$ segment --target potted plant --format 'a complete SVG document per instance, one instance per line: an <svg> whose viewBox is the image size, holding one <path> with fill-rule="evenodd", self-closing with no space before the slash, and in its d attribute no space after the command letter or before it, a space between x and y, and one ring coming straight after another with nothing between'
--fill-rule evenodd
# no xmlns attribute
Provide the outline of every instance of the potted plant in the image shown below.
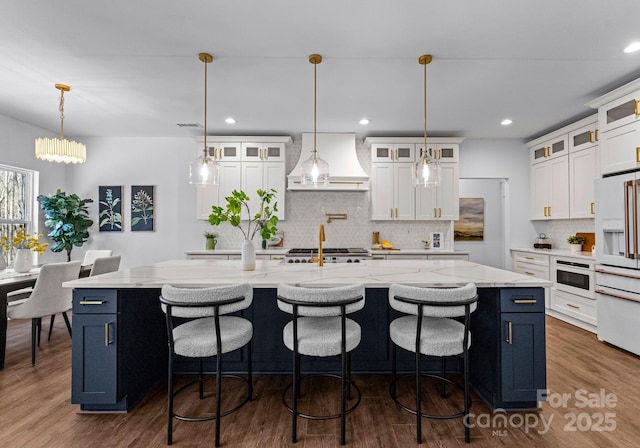
<svg viewBox="0 0 640 448"><path fill-rule="evenodd" d="M218 234L211 232L204 232L204 234L206 241L206 249L209 250L214 250L216 245L217 241Z"/></svg>
<svg viewBox="0 0 640 448"><path fill-rule="evenodd" d="M258 211L252 215L249 206L250 197L243 191L233 190L232 195L225 198L227 203L226 207L212 205L212 212L209 216L209 224L218 225L222 222L228 222L234 227L239 228L244 237L242 249L243 270L255 270L255 250L252 241L256 233L260 232L263 242L276 235L277 229L278 217L273 213L277 212L276 190L272 189L268 191L258 189L257 193L259 200ZM250 218L246 221L246 227L242 227L241 213L244 208Z"/></svg>
<svg viewBox="0 0 640 448"><path fill-rule="evenodd" d="M585 240L584 238L575 236L576 235L572 235L567 238L567 241L570 245L570 250L574 252L578 252L582 251L582 245L584 244Z"/></svg>
<svg viewBox="0 0 640 448"><path fill-rule="evenodd" d="M41 234L33 233L33 236L25 234L25 228L21 228L11 240L6 236L0 237L0 250L10 251L12 247L16 249L16 253L14 261L14 270L20 273L29 272L33 266L33 260L31 251L35 252L41 255L46 249L49 243L40 243L38 238L43 236ZM7 264L2 256L0 263L0 270L5 269Z"/></svg>
<svg viewBox="0 0 640 448"><path fill-rule="evenodd" d="M48 237L55 242L51 250L54 252L60 252L65 250L67 254L67 261L71 260L71 252L74 246L80 247L86 242L89 237L88 229L93 223L88 214L87 204L94 201L91 199L82 199L76 194L67 195L59 189L58 189L54 195L39 195L37 198L41 208L44 212L45 222L45 226L52 230L48 233Z"/></svg>

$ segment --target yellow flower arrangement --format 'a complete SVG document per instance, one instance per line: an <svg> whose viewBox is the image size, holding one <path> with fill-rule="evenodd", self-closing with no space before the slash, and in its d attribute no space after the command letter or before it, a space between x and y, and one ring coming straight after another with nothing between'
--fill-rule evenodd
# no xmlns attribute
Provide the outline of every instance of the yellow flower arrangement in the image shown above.
<svg viewBox="0 0 640 448"><path fill-rule="evenodd" d="M9 250L12 246L18 249L30 249L41 255L43 254L48 246L48 243L40 243L38 239L44 235L38 234L34 232L33 236L26 235L24 229L21 229L14 237L12 241L6 236L2 236L0 239L0 246L5 250Z"/></svg>

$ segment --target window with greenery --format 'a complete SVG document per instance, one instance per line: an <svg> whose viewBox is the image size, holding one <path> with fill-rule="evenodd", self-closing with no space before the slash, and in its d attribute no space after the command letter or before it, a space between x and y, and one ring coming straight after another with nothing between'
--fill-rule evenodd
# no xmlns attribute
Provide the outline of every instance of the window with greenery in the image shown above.
<svg viewBox="0 0 640 448"><path fill-rule="evenodd" d="M0 235L5 236L12 240L14 236L19 230L24 228L26 233L37 231L37 215L34 214L35 194L37 179L37 172L4 165L0 165ZM4 254L6 262L10 266L15 255L15 249L12 248Z"/></svg>

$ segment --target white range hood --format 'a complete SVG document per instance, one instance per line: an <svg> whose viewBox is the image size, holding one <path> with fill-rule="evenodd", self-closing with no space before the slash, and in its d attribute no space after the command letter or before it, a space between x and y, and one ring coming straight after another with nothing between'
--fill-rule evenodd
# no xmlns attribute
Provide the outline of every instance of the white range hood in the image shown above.
<svg viewBox="0 0 640 448"><path fill-rule="evenodd" d="M355 133L317 133L317 157L325 160L329 165L330 180L328 186L321 185L316 187L307 185L302 185L300 179L302 163L310 157L313 146L314 133L302 133L302 146L300 157L295 167L287 177L288 181L287 190L304 191L369 191L369 177L361 166L357 157L355 141Z"/></svg>

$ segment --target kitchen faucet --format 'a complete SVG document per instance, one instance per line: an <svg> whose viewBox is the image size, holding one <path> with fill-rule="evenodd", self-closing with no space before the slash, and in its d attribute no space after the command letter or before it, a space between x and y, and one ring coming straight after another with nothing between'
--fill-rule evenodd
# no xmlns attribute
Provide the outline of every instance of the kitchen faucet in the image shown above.
<svg viewBox="0 0 640 448"><path fill-rule="evenodd" d="M325 234L324 225L320 224L319 228L318 243L318 266L321 267L324 265L323 259L322 242L325 241Z"/></svg>

